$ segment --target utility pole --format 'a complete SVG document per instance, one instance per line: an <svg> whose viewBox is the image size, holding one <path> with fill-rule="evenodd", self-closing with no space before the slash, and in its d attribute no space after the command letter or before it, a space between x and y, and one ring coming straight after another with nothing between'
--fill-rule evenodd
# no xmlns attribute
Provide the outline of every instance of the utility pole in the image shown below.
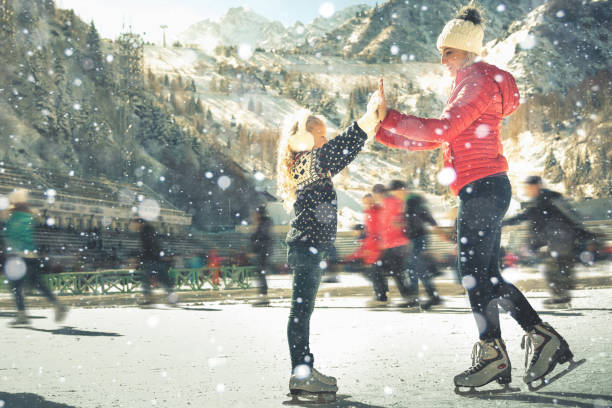
<svg viewBox="0 0 612 408"><path fill-rule="evenodd" d="M166 25L161 25L160 27L163 31L163 46L165 49L166 45L166 39L165 30L169 27Z"/></svg>

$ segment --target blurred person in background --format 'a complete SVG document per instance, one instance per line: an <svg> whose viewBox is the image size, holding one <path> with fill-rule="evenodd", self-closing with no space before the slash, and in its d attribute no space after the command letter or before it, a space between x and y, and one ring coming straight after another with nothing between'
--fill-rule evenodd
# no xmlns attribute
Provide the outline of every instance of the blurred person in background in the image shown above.
<svg viewBox="0 0 612 408"><path fill-rule="evenodd" d="M132 228L139 233L141 248L138 259L139 268L142 272L142 283L144 298L140 305L145 307L155 304L155 300L153 296L152 289L154 279L164 287L167 293L166 303L170 305L176 304L178 300L178 296L173 292L173 283L169 275L170 259L166 258L160 242L159 237L152 223L142 218L137 218L132 221Z"/></svg>
<svg viewBox="0 0 612 408"><path fill-rule="evenodd" d="M529 222L529 236L528 240L529 248L534 252L546 246L545 259L545 275L551 296L543 302L546 307L558 307L567 306L571 300L571 290L575 285L573 273L576 252L582 241L595 239L594 235L585 229L578 215L560 193L544 188L541 176L530 176L525 181L524 189L526 194L530 199L522 212L503 221L503 225L514 225L524 222Z"/></svg>
<svg viewBox="0 0 612 408"><path fill-rule="evenodd" d="M249 251L256 267L255 273L259 282L259 291L260 299L253 305L262 306L269 304L269 300L267 299L268 289L266 275L269 271L269 260L272 248L272 238L271 234L272 220L268 215L265 205L261 204L253 211L252 215L253 225L256 227L254 232L250 237L250 246Z"/></svg>
<svg viewBox="0 0 612 408"><path fill-rule="evenodd" d="M11 289L15 298L17 312L16 319L10 324L16 326L30 324L26 312L23 290L25 285L29 284L36 289L54 305L55 311L55 320L59 322L64 320L68 309L60 304L55 296L49 288L43 278L42 273L44 264L36 248L33 235L35 222L34 216L28 204L28 191L24 189L14 190L9 196L10 206L4 234L6 258L4 265L5 274L10 283Z"/></svg>
<svg viewBox="0 0 612 408"><path fill-rule="evenodd" d="M415 192L409 192L406 200L404 213L405 217L405 231L406 235L410 240L410 254L408 271L410 280L411 289L416 292L416 296L418 296L418 281L421 281L428 296L427 300L421 303L422 308L427 309L433 306L441 304L442 300L439 295L433 282L433 277L441 275L434 259L427 254L427 250L429 242L429 231L427 225L434 228L437 234L441 236L443 235L438 228L437 223L429 211L423 197Z"/></svg>
<svg viewBox="0 0 612 408"><path fill-rule="evenodd" d="M387 193L382 202L382 207L379 220L379 229L381 237L381 246L382 252L379 264L378 279L388 275L392 276L403 299L399 306L411 308L419 307L419 304L416 291L408 286L408 278L406 272L406 267L409 254L409 240L405 235L404 207L407 194L406 184L399 180L392 180L387 189ZM385 291L381 296L377 295L377 300L383 302L387 301L387 295ZM373 186L379 189L381 187Z"/></svg>

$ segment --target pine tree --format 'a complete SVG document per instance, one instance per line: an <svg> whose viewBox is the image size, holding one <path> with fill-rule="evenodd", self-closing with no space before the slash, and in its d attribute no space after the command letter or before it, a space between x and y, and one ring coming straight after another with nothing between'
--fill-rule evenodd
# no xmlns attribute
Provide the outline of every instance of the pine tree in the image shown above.
<svg viewBox="0 0 612 408"><path fill-rule="evenodd" d="M94 81L98 84L104 84L107 79L100 43L99 35L93 21L92 21L89 27L86 39L86 44L87 50L84 55L85 61L90 63L92 68L93 76ZM84 63L84 67L88 65Z"/></svg>

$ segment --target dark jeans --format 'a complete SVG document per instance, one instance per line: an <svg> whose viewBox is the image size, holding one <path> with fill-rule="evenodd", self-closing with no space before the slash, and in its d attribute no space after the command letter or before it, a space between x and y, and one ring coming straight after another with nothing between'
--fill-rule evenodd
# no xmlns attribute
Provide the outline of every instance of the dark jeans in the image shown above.
<svg viewBox="0 0 612 408"><path fill-rule="evenodd" d="M408 273L410 284L409 290L415 297L418 296L418 280L420 279L426 292L430 298L434 298L439 297L432 280L433 276L436 272L436 266L434 261L425 253L428 245L428 239L426 235L416 237L412 238L411 242L412 246L412 251L410 255Z"/></svg>
<svg viewBox="0 0 612 408"><path fill-rule="evenodd" d="M499 271L499 257L501 233L501 223L510 203L511 193L510 183L506 175L499 175L484 178L471 183L462 188L459 194L460 201L458 213L458 269L462 277L463 286L467 289L472 309L482 341L501 337L498 304L507 311L527 331L537 324L541 323L541 319L520 291L513 285L505 281Z"/></svg>
<svg viewBox="0 0 612 408"><path fill-rule="evenodd" d="M407 277L405 271L405 264L408 253L408 246L400 246L398 247L390 248L383 251L382 255L377 267L372 270L372 280L375 293L378 300L387 300L388 285L386 279L387 275L392 276L402 297L406 299L414 296L407 286Z"/></svg>
<svg viewBox="0 0 612 408"><path fill-rule="evenodd" d="M288 265L293 275L292 298L287 330L288 341L291 359L292 370L298 365L305 364L312 367L314 360L309 347L309 338L310 318L314 309L316 295L320 284L322 271L320 265L327 255L328 247L321 247L315 248L309 244L289 244L288 253Z"/></svg>
<svg viewBox="0 0 612 408"><path fill-rule="evenodd" d="M36 289L51 302L55 304L57 300L55 296L51 291L43 280L40 265L42 260L35 258L23 258L26 265L26 273L24 277L18 280L11 281L11 289L14 295L17 309L19 311L25 311L25 302L23 292L23 287L27 284Z"/></svg>
<svg viewBox="0 0 612 408"><path fill-rule="evenodd" d="M263 295L267 295L268 287L266 277L266 273L268 269L268 259L269 257L267 253L258 253L257 258L256 271L259 282L259 292Z"/></svg>
<svg viewBox="0 0 612 408"><path fill-rule="evenodd" d="M574 288L573 268L575 263L574 255L571 253L558 253L557 257L548 256L545 262L545 275L549 288L550 293L554 297L566 297L570 296L569 291Z"/></svg>
<svg viewBox="0 0 612 408"><path fill-rule="evenodd" d="M153 276L155 276L160 284L165 287L166 290L169 294L172 290L174 285L170 278L169 273L170 265L166 262L160 261L148 260L142 262L143 280L142 278L143 293L146 295L150 295L152 291L152 284Z"/></svg>

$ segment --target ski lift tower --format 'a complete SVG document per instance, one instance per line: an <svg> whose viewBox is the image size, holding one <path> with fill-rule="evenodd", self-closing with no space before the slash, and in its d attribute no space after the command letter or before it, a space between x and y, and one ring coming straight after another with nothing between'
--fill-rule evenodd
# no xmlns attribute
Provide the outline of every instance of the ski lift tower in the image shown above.
<svg viewBox="0 0 612 408"><path fill-rule="evenodd" d="M166 46L166 37L165 30L169 27L166 25L161 25L160 28L162 29L163 37L163 42L162 44L165 49Z"/></svg>

